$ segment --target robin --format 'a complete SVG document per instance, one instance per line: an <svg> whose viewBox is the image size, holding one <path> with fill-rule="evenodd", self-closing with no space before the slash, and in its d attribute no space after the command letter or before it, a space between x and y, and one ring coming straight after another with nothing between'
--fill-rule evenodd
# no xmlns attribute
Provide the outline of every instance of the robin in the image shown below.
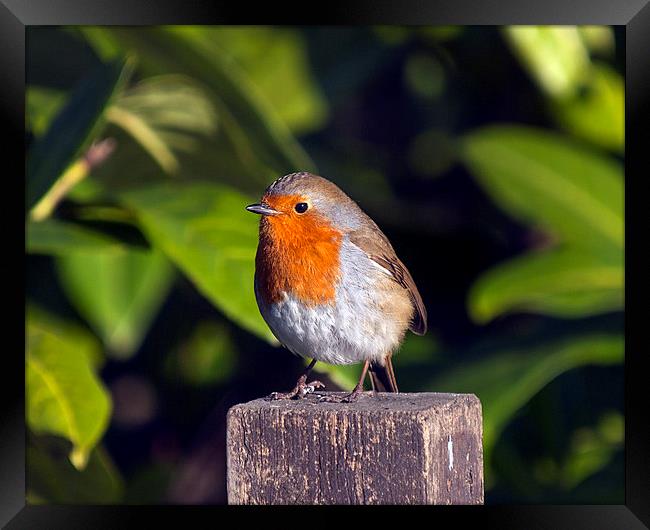
<svg viewBox="0 0 650 530"><path fill-rule="evenodd" d="M408 270L399 259L389 241L372 219L336 185L325 178L304 172L282 176L267 188L260 203L247 206L248 211L261 215L254 284L256 299L262 316L278 340L293 353L312 360L291 392L270 394L271 399L298 399L325 386L319 381L307 382L307 378L317 361L337 365L364 363L360 379L352 392L343 397L323 396L324 401L354 402L363 390L363 382L369 370L374 391L398 392L391 357L402 341L407 329L421 336L427 330L427 315L422 299Z"/></svg>

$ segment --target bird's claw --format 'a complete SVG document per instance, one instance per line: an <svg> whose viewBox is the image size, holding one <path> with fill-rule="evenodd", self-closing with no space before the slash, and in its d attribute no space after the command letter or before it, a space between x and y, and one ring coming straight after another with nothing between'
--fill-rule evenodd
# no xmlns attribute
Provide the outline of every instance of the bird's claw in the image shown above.
<svg viewBox="0 0 650 530"><path fill-rule="evenodd" d="M300 397L303 397L308 394L313 393L317 389L321 388L325 388L325 386L322 382L318 381L313 381L310 383L300 387L299 390Z"/></svg>
<svg viewBox="0 0 650 530"><path fill-rule="evenodd" d="M319 381L313 381L307 384L299 384L293 391L284 393L278 392L272 392L266 399L270 401L278 400L301 399L307 395L315 392L316 389L325 388L325 385Z"/></svg>
<svg viewBox="0 0 650 530"><path fill-rule="evenodd" d="M353 392L344 396L338 397L340 396L321 396L318 402L339 403L353 403L357 401L361 392L357 392L353 391Z"/></svg>

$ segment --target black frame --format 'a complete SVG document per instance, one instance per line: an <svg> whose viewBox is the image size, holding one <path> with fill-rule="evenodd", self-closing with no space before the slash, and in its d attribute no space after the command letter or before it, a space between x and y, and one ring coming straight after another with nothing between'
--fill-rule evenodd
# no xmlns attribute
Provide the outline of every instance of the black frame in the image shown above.
<svg viewBox="0 0 650 530"><path fill-rule="evenodd" d="M8 160L10 169L5 171L5 182L17 182L16 176L24 173L25 27L35 25L69 25L73 24L122 25L262 23L297 24L402 24L422 25L451 24L595 24L624 25L626 38L626 103L625 214L626 271L625 453L625 505L601 506L499 506L434 508L432 513L419 515L432 518L431 524L470 523L469 518L481 524L501 528L608 528L636 529L650 527L650 462L648 422L642 406L645 352L641 347L643 308L642 275L650 269L641 257L646 232L638 225L647 218L641 210L641 183L648 174L647 149L643 128L650 120L650 0L546 0L536 3L531 0L456 0L415 1L353 0L316 11L311 3L296 6L280 15L275 4L245 5L173 0L0 0L0 53L2 57L2 76L0 106L3 128L8 129L2 151L3 167ZM135 526L136 514L151 525L158 515L163 515L168 523L187 522L189 513L168 507L90 506L29 506L25 504L25 416L24 377L3 380L3 388L11 387L11 393L1 401L0 440L0 524L13 528L109 528ZM21 203L6 197L0 210L7 218L3 241L19 256L24 247L24 234L15 228ZM17 351L5 347L3 362L8 364L5 374L24 373L24 363ZM3 293L8 311L17 314L13 307L24 307L24 292L16 289ZM301 524L316 522L308 514ZM17 325L10 328L14 336L20 336ZM15 258L11 260L22 274L19 260ZM17 211L6 211L12 205ZM9 261L2 259L3 268Z"/></svg>

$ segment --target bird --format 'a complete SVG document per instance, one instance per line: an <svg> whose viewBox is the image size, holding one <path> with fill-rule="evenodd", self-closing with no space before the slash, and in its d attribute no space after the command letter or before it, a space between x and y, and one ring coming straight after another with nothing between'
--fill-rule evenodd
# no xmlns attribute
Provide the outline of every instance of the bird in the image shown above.
<svg viewBox="0 0 650 530"><path fill-rule="evenodd" d="M388 239L373 220L338 186L326 178L307 172L294 172L279 178L266 188L260 202L246 206L247 211L260 215L258 245L255 257L254 292L261 315L278 341L293 353L311 361L290 392L272 392L269 399L300 399L325 386L319 381L306 382L316 362L336 365L363 364L360 380L351 392L343 396L321 395L321 401L352 403L359 398L368 371L374 392L399 392L391 358L403 340L408 329L419 336L427 332L427 311L411 274L399 258Z"/></svg>

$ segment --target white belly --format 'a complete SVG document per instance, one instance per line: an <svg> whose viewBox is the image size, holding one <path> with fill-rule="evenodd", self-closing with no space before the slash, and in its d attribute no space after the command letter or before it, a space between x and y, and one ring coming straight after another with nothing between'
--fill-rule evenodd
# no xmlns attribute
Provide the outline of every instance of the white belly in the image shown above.
<svg viewBox="0 0 650 530"><path fill-rule="evenodd" d="M384 270L365 256L357 255L354 247L352 254L347 255L348 259L342 260L342 280L337 287L335 301L329 304L307 306L289 293L283 293L283 301L266 306L258 297L258 303L263 317L279 341L295 354L330 364L353 364L369 360L383 363L385 356L398 348L409 322L395 318L396 306L410 303L407 294L395 289L393 280L389 279Z"/></svg>

